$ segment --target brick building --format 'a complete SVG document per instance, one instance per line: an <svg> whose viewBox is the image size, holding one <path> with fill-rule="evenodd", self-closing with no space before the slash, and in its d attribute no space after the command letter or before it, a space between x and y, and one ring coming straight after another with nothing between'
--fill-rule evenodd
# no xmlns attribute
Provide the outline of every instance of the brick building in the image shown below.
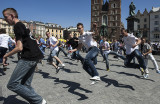
<svg viewBox="0 0 160 104"><path fill-rule="evenodd" d="M104 35L111 39L115 39L113 38L119 39L121 26L122 25L121 22L121 0L91 0L91 32L93 29L92 24L95 23L97 23L99 32L102 27L102 25L107 26L105 27L107 30L107 34Z"/></svg>

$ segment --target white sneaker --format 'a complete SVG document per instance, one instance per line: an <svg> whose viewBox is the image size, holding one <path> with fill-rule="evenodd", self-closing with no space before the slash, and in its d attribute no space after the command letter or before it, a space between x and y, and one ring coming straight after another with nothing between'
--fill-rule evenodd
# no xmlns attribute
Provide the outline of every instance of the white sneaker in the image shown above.
<svg viewBox="0 0 160 104"><path fill-rule="evenodd" d="M91 80L95 80L100 81L101 80L99 76L95 76L89 79Z"/></svg>
<svg viewBox="0 0 160 104"><path fill-rule="evenodd" d="M42 104L47 104L46 100L44 98L42 101Z"/></svg>
<svg viewBox="0 0 160 104"><path fill-rule="evenodd" d="M62 64L62 67L65 67L65 64Z"/></svg>
<svg viewBox="0 0 160 104"><path fill-rule="evenodd" d="M143 76L145 79L149 77L149 76L150 75L145 73Z"/></svg>
<svg viewBox="0 0 160 104"><path fill-rule="evenodd" d="M159 74L160 74L160 70L155 71Z"/></svg>
<svg viewBox="0 0 160 104"><path fill-rule="evenodd" d="M148 69L145 69L144 72L144 77L145 79L149 77L149 73Z"/></svg>

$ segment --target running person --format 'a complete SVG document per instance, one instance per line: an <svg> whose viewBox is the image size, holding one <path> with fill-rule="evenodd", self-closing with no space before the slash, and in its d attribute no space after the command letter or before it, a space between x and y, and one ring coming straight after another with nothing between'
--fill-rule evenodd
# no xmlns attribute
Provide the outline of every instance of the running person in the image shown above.
<svg viewBox="0 0 160 104"><path fill-rule="evenodd" d="M77 26L78 32L79 30L80 36L78 38L79 42L78 40L78 47L75 49L69 51L72 52L73 52L81 49L84 44L85 47L88 51L86 57L84 58L83 67L83 69L93 78L90 78L90 80L94 80L99 81L100 79L99 75L94 65L93 60L96 59L97 55L98 55L99 49L97 48L97 44L94 40L92 36L94 35L98 35L97 26L96 24L93 25L95 30L95 32L84 32L84 28L82 23L78 23Z"/></svg>

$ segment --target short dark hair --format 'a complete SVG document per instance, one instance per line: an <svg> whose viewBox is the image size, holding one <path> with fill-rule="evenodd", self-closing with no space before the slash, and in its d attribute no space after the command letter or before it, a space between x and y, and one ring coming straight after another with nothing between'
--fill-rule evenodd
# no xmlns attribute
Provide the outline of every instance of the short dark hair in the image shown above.
<svg viewBox="0 0 160 104"><path fill-rule="evenodd" d="M14 13L16 19L17 17L18 19L18 14L16 10L13 8L7 8L3 10L3 15L4 13L4 12L8 11L10 13L8 14Z"/></svg>
<svg viewBox="0 0 160 104"><path fill-rule="evenodd" d="M124 28L121 28L121 33L124 29L125 31L126 32L128 31Z"/></svg>
<svg viewBox="0 0 160 104"><path fill-rule="evenodd" d="M6 34L6 29L2 28L0 30L0 34Z"/></svg>
<svg viewBox="0 0 160 104"><path fill-rule="evenodd" d="M79 23L78 22L77 27L81 25L83 27L84 27L82 23Z"/></svg>

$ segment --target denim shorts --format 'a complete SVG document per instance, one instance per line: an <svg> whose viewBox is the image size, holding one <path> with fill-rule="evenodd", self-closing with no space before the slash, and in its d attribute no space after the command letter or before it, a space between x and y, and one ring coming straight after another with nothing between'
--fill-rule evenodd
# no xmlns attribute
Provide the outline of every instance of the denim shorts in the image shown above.
<svg viewBox="0 0 160 104"><path fill-rule="evenodd" d="M56 56L57 56L57 52L59 52L57 50L53 50L50 54L47 60L48 62L52 62L53 61L53 57Z"/></svg>
<svg viewBox="0 0 160 104"><path fill-rule="evenodd" d="M52 57L57 56L57 52L59 52L57 50L53 50L51 53L51 55Z"/></svg>

